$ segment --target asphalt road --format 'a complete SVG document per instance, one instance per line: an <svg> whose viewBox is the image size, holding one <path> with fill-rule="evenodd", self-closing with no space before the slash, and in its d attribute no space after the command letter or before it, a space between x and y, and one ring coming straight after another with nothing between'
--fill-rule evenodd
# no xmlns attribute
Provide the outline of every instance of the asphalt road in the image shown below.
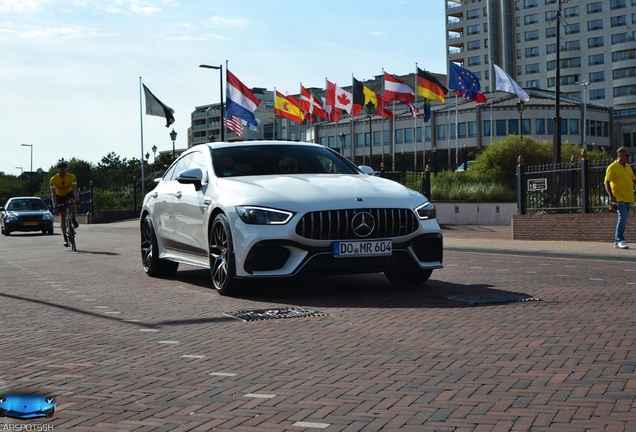
<svg viewBox="0 0 636 432"><path fill-rule="evenodd" d="M80 226L76 253L62 247L62 235L15 234L0 238L0 294L2 337L0 347L0 386L3 391L29 390L58 396L57 412L53 419L24 421L0 417L0 428L45 424L55 430L106 431L230 431L631 431L636 430L636 308L634 303L635 263L447 251L444 269L435 271L425 286L396 289L381 275L317 278L255 284L235 298L216 295L206 270L185 267L171 280L147 278L140 265L139 236L135 223L120 224ZM325 315L244 322L227 315L235 312L268 310L270 316L286 308L300 308Z"/></svg>

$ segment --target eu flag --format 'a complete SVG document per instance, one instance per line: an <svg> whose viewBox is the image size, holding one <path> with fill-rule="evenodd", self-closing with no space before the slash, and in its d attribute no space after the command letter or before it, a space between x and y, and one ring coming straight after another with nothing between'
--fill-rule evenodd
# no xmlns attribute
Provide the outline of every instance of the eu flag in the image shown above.
<svg viewBox="0 0 636 432"><path fill-rule="evenodd" d="M470 71L457 65L450 61L449 78L449 88L462 93L466 97L472 100L476 100L478 94L480 89L480 83L478 78Z"/></svg>

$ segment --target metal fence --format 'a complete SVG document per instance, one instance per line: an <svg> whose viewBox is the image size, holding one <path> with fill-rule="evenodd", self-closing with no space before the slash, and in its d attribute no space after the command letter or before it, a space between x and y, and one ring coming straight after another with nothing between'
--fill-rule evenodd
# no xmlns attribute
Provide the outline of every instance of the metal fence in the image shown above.
<svg viewBox="0 0 636 432"><path fill-rule="evenodd" d="M579 163L575 162L530 166L526 167L521 163L517 168L517 201L519 214L546 213L592 213L607 209L607 196L604 185L604 179L606 168L613 160L591 162L583 158Z"/></svg>

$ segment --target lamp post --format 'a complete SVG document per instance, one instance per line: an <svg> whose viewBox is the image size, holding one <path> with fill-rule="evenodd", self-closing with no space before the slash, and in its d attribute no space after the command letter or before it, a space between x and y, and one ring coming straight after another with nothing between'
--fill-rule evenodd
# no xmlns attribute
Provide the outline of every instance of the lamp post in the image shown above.
<svg viewBox="0 0 636 432"><path fill-rule="evenodd" d="M19 169L20 171L21 185L23 191L24 188L24 180L22 176L23 172L23 167L21 166L16 166L15 169Z"/></svg>
<svg viewBox="0 0 636 432"><path fill-rule="evenodd" d="M155 145L153 145L151 149L153 152L153 162L156 162L156 158L157 146Z"/></svg>
<svg viewBox="0 0 636 432"><path fill-rule="evenodd" d="M518 99L516 104L518 112L519 112L519 129L521 141L523 138L523 113L525 105L524 101L520 99Z"/></svg>
<svg viewBox="0 0 636 432"><path fill-rule="evenodd" d="M341 153L344 157L345 147L345 136L344 132L341 132L339 135L340 140L341 144Z"/></svg>
<svg viewBox="0 0 636 432"><path fill-rule="evenodd" d="M587 81L581 81L577 83L582 86L583 100L583 110L582 133L583 131L582 140L582 145L583 149L587 149L586 140L587 123L586 118L587 93L587 88L590 82L586 80Z"/></svg>
<svg viewBox="0 0 636 432"><path fill-rule="evenodd" d="M176 158L175 146L175 142L177 137L177 132L175 132L174 127L170 133L170 137L172 141L173 147L172 156L173 154L173 163Z"/></svg>
<svg viewBox="0 0 636 432"><path fill-rule="evenodd" d="M33 195L33 144L21 144L21 146L28 147L30 147L30 184L29 195Z"/></svg>
<svg viewBox="0 0 636 432"><path fill-rule="evenodd" d="M369 155L369 166L373 167L372 166L373 146L373 141L372 124L371 120L373 116L374 114L375 116L375 105L370 101L365 105L369 122L369 131L370 137L369 142L370 146Z"/></svg>
<svg viewBox="0 0 636 432"><path fill-rule="evenodd" d="M223 71L222 65L216 66L203 64L198 67L205 68L219 70L220 84L220 131L221 131L220 135L221 141L225 141L225 128L223 123L225 116L224 117L223 94L223 86L222 69Z"/></svg>

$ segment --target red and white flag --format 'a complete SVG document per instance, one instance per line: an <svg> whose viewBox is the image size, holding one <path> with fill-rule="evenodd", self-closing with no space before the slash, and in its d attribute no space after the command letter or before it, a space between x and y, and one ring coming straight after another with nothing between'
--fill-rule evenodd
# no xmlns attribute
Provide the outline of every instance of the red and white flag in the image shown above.
<svg viewBox="0 0 636 432"><path fill-rule="evenodd" d="M388 73L384 72L384 98L387 100L391 100L403 102L408 103L413 103L415 99L415 94L413 90L406 84Z"/></svg>
<svg viewBox="0 0 636 432"><path fill-rule="evenodd" d="M338 122L341 117L341 110L345 110L350 115L353 109L353 97L352 93L346 91L327 80L326 103L328 113L329 112L331 121Z"/></svg>

